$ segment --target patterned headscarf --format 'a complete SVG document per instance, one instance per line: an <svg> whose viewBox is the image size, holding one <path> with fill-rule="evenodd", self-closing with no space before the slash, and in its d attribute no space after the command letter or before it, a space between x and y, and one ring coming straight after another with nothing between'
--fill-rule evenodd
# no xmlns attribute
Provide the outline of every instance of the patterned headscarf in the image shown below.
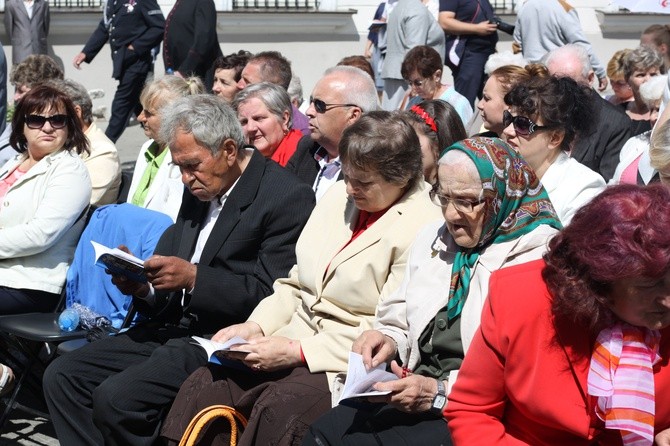
<svg viewBox="0 0 670 446"><path fill-rule="evenodd" d="M520 155L504 142L497 138L475 137L458 142L443 150L439 158L451 150L461 150L474 162L483 185L484 213L483 228L478 243L474 248L462 249L455 256L450 287L447 314L449 321L457 317L461 312L467 296L471 279L471 272L482 250L491 244L499 243L515 239L530 232L543 223L557 229L563 228L545 190L532 169Z"/></svg>

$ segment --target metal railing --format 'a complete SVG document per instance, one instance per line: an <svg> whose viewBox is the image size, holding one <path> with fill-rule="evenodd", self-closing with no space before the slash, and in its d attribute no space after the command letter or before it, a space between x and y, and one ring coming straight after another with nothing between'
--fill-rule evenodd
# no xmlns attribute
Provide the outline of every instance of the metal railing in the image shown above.
<svg viewBox="0 0 670 446"><path fill-rule="evenodd" d="M105 0L49 0L50 8L69 9L91 9L100 10L104 1Z"/></svg>
<svg viewBox="0 0 670 446"><path fill-rule="evenodd" d="M319 4L319 0L232 0L232 9L240 11L249 10L270 10L313 11L317 10ZM50 4L52 8L65 9L89 9L100 10L105 0L50 0Z"/></svg>
<svg viewBox="0 0 670 446"><path fill-rule="evenodd" d="M495 11L500 13L505 12L509 12L509 13L513 12L515 4L521 0L489 0L491 4Z"/></svg>
<svg viewBox="0 0 670 446"><path fill-rule="evenodd" d="M319 1L317 0L233 0L233 10L280 10L303 11L316 11L318 7Z"/></svg>

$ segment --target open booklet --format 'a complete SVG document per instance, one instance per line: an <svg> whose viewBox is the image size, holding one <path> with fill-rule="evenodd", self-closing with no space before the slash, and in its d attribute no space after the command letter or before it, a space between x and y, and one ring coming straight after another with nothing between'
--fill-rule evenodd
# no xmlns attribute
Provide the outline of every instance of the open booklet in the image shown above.
<svg viewBox="0 0 670 446"><path fill-rule="evenodd" d="M221 343L196 336L192 336L192 340L196 341L191 343L195 345L199 345L205 349L209 362L223 365L229 365L227 361L226 364L222 363L221 359L215 354L218 352L222 352L229 351L233 345L247 344L248 341L240 337L236 336L223 343ZM234 351L245 352L245 349L237 349Z"/></svg>
<svg viewBox="0 0 670 446"><path fill-rule="evenodd" d="M385 370L386 364L383 363L368 371L365 368L361 355L350 351L346 380L338 404L346 399L359 398L382 395L387 395L391 391L377 391L373 389L373 385L378 382L386 382L398 379L396 375Z"/></svg>
<svg viewBox="0 0 670 446"><path fill-rule="evenodd" d="M104 268L115 274L123 275L134 281L138 282L147 283L144 267L144 261L117 248L110 248L91 240L95 253L95 264L100 267Z"/></svg>

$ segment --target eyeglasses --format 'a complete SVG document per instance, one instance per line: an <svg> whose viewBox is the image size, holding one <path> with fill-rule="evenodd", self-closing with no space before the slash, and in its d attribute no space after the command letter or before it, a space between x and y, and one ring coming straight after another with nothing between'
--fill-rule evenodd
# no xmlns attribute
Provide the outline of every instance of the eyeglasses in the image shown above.
<svg viewBox="0 0 670 446"><path fill-rule="evenodd" d="M29 129L41 129L48 120L52 128L56 129L60 129L64 128L67 124L67 116L63 114L58 114L47 117L39 115L32 114L25 116L25 123Z"/></svg>
<svg viewBox="0 0 670 446"><path fill-rule="evenodd" d="M416 79L414 80L406 79L406 81L410 86L421 87L422 87L425 81L425 79Z"/></svg>
<svg viewBox="0 0 670 446"><path fill-rule="evenodd" d="M473 200L454 198L449 197L445 195L439 193L435 190L431 190L429 194L431 200L434 204L443 208L448 208L449 203L453 204L454 208L458 211L465 213L469 213L473 212L475 206L481 204L484 200Z"/></svg>
<svg viewBox="0 0 670 446"><path fill-rule="evenodd" d="M322 114L334 108L343 107L359 107L355 104L328 104L321 100L310 97L310 104L314 103L315 112Z"/></svg>
<svg viewBox="0 0 670 446"><path fill-rule="evenodd" d="M538 125L528 118L523 116L514 116L507 110L503 110L503 123L504 127L508 127L511 124L513 124L515 132L519 135L524 136L528 136L539 130L546 129L550 128L550 126L542 126Z"/></svg>

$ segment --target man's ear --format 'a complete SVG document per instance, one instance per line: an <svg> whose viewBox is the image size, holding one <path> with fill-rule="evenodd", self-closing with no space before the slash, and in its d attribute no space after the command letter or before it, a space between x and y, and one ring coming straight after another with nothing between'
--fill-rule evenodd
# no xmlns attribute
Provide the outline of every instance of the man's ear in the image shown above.
<svg viewBox="0 0 670 446"><path fill-rule="evenodd" d="M219 155L224 158L225 158L228 165L231 166L236 162L237 157L239 148L234 140L229 138L223 142L221 147L219 151Z"/></svg>
<svg viewBox="0 0 670 446"><path fill-rule="evenodd" d="M351 124L355 122L361 117L363 113L361 109L359 107L355 106L356 107L350 107L349 116L349 124Z"/></svg>
<svg viewBox="0 0 670 446"><path fill-rule="evenodd" d="M590 70L588 76L588 82L590 87L592 87L594 85L595 79L595 72L592 70Z"/></svg>
<svg viewBox="0 0 670 446"><path fill-rule="evenodd" d="M82 115L83 115L81 106L77 105L74 105L74 107L76 114L80 121L81 119L82 121Z"/></svg>

